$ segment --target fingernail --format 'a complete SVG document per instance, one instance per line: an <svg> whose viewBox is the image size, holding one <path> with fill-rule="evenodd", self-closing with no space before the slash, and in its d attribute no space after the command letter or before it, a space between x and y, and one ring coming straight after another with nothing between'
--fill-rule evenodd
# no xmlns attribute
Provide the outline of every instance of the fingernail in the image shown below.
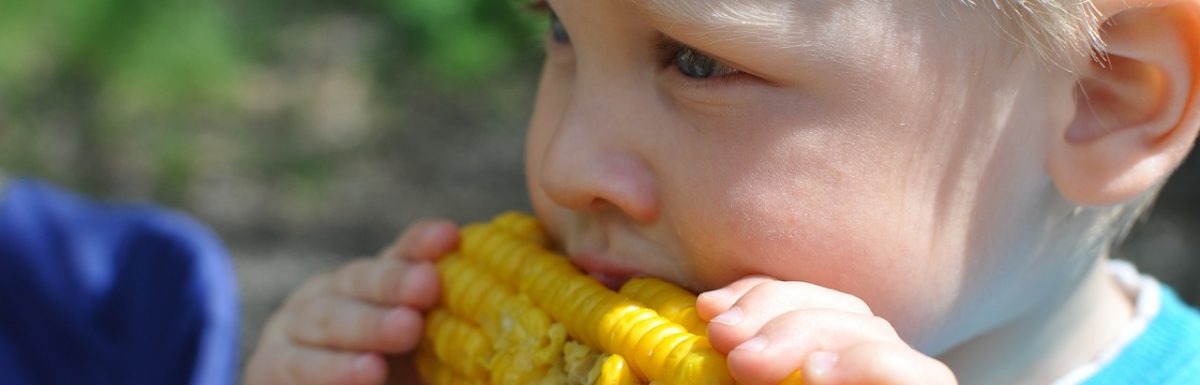
<svg viewBox="0 0 1200 385"><path fill-rule="evenodd" d="M362 354L355 358L352 364L352 373L349 377L353 382L360 383L377 383L383 380L385 375L385 369L381 364L380 359L368 354Z"/></svg>
<svg viewBox="0 0 1200 385"><path fill-rule="evenodd" d="M419 281L421 276L425 274L429 274L430 272L426 266L432 267L432 265L426 265L430 262L422 261L415 261L410 263L406 271L404 271L401 278L403 282L414 282Z"/></svg>
<svg viewBox="0 0 1200 385"><path fill-rule="evenodd" d="M713 318L710 322L728 325L735 325L741 322L743 318L743 313L740 307L735 306Z"/></svg>
<svg viewBox="0 0 1200 385"><path fill-rule="evenodd" d="M768 343L767 339L763 336L759 335L741 344L734 349L739 350L750 352L760 352L764 350Z"/></svg>
<svg viewBox="0 0 1200 385"><path fill-rule="evenodd" d="M818 351L810 354L807 360L805 371L814 376L818 376L831 371L838 361L838 354L833 352Z"/></svg>
<svg viewBox="0 0 1200 385"><path fill-rule="evenodd" d="M724 288L720 289L706 292L700 294L700 298L701 297L707 298L713 300L724 300L732 296L731 290Z"/></svg>
<svg viewBox="0 0 1200 385"><path fill-rule="evenodd" d="M415 267L410 267L408 271L405 271L398 282L394 282L395 297L399 301L406 301L411 299L413 292L417 291L419 282L419 275Z"/></svg>
<svg viewBox="0 0 1200 385"><path fill-rule="evenodd" d="M428 225L423 229L419 238L419 245L426 245L437 238L441 232L437 224L431 224L433 225Z"/></svg>
<svg viewBox="0 0 1200 385"><path fill-rule="evenodd" d="M383 321L386 328L394 328L398 329L409 325L413 317L413 311L405 308L397 308L384 314Z"/></svg>
<svg viewBox="0 0 1200 385"><path fill-rule="evenodd" d="M374 359L371 355L367 354L362 354L354 359L353 366L353 370L357 373L361 373L371 369L374 363Z"/></svg>

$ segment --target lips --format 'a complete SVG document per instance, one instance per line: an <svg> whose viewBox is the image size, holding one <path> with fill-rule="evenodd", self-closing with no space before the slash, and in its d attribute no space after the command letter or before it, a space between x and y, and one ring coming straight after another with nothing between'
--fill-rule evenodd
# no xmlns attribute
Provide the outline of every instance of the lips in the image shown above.
<svg viewBox="0 0 1200 385"><path fill-rule="evenodd" d="M571 259L573 263L584 271L588 275L592 277L612 290L618 290L624 283L638 275L638 271L633 268L617 264L597 253L581 253L572 255Z"/></svg>
<svg viewBox="0 0 1200 385"><path fill-rule="evenodd" d="M634 262L640 260L635 254L629 254L630 250L640 250L635 246L646 242L639 234L628 228L622 218L602 214L596 214L575 216L564 225L563 246L572 263L589 275L610 289L617 290L630 279L646 275L643 264ZM619 243L627 247L613 247Z"/></svg>

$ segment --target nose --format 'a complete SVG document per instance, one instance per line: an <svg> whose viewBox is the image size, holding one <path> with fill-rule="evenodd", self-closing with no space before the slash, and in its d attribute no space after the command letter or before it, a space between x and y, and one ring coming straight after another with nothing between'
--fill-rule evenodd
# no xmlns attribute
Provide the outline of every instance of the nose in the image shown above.
<svg viewBox="0 0 1200 385"><path fill-rule="evenodd" d="M630 95L620 95L612 91L625 92L634 87L586 87L578 82L544 151L541 163L539 181L544 193L555 203L567 208L584 211L618 210L637 222L650 223L657 219L659 208L654 173L646 157L650 140L644 136L651 133L645 122L645 114Z"/></svg>

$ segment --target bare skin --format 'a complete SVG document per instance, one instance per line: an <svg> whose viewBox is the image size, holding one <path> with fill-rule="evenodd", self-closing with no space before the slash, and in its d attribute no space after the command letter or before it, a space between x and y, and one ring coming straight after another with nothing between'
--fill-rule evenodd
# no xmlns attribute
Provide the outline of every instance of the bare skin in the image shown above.
<svg viewBox="0 0 1200 385"><path fill-rule="evenodd" d="M418 383L408 355L417 345L423 325L422 311L430 309L436 302L440 292L440 281L431 262L457 246L457 227L445 220L428 220L414 223L391 245L374 258L354 261L333 272L314 277L296 290L267 323L253 355L248 362L245 374L245 384L382 384L389 375L398 384Z"/></svg>
<svg viewBox="0 0 1200 385"><path fill-rule="evenodd" d="M1130 303L1103 271L1113 212L1163 181L1190 150L1200 126L1200 58L1187 54L1200 46L1200 9L1194 1L1093 1L1105 21L1106 63L1096 63L1085 53L1061 67L1048 66L988 27L989 15L928 1L747 1L693 0L687 8L674 1L548 1L556 16L526 145L527 185L536 214L576 265L611 286L637 275L660 276L702 293L697 304L715 348L728 355L731 373L744 385L767 385L801 369L806 384L1044 384L1093 358L1130 318ZM378 384L387 375L383 353L410 352L420 333L421 313L437 296L436 276L427 262L454 246L453 225L440 223L430 238L420 237L431 225L422 222L375 260L358 262L304 285L270 322L247 371L247 384L330 383L331 378ZM398 381L412 378L398 365L389 374Z"/></svg>

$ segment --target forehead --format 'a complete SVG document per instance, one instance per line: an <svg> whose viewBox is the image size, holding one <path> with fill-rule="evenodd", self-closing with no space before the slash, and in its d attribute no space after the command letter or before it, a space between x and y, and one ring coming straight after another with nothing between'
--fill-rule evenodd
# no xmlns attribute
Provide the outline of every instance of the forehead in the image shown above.
<svg viewBox="0 0 1200 385"><path fill-rule="evenodd" d="M668 20L672 22L703 25L730 24L748 26L782 26L799 16L796 8L800 1L788 0L742 0L738 1L722 0L628 0L652 17ZM805 2L819 2L823 0Z"/></svg>
<svg viewBox="0 0 1200 385"><path fill-rule="evenodd" d="M831 22L830 13L850 9L858 1L840 0L625 0L631 3L652 21L668 30L695 33L701 31L705 38L774 44L804 35L800 30Z"/></svg>
<svg viewBox="0 0 1200 385"><path fill-rule="evenodd" d="M838 41L854 40L881 43L931 33L948 39L967 38L979 38L981 34L996 38L991 27L996 17L988 12L975 12L962 1L930 0L621 0L632 9L664 31L710 39L748 43L783 44L798 48Z"/></svg>
<svg viewBox="0 0 1200 385"><path fill-rule="evenodd" d="M876 29L897 15L891 14L896 11L903 13L913 12L912 6L932 3L928 1L921 1L905 6L899 5L900 1L862 0L623 0L648 20L667 31L679 32L684 35L700 35L704 37L743 42L780 43L786 42L790 45L806 46L804 41L829 37L822 35L835 34L847 36L859 36L871 32L863 29Z"/></svg>

